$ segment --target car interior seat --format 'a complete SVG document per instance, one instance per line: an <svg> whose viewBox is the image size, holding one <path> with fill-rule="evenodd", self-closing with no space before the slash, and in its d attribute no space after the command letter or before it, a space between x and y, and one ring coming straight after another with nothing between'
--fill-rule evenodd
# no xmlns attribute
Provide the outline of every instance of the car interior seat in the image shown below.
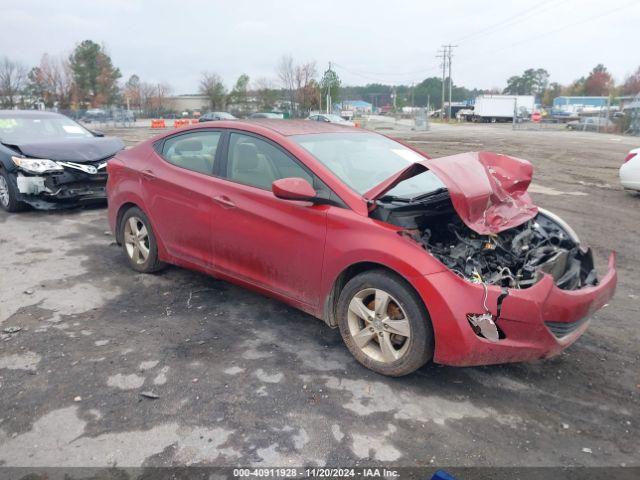
<svg viewBox="0 0 640 480"><path fill-rule="evenodd" d="M230 169L229 176L239 182L256 186L270 190L273 181L277 179L274 169L270 161L264 154L260 154L255 144L248 142L242 142L235 146L229 168Z"/></svg>
<svg viewBox="0 0 640 480"><path fill-rule="evenodd" d="M199 140L193 139L179 141L175 144L174 153L171 157L171 161L177 165L185 168L191 170L204 173L211 173L213 169L214 157L209 151L204 149L203 143Z"/></svg>

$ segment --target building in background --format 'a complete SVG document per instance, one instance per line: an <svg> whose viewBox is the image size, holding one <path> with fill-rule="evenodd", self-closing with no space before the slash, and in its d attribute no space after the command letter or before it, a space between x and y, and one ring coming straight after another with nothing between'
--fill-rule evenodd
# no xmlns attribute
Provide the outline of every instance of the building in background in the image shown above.
<svg viewBox="0 0 640 480"><path fill-rule="evenodd" d="M554 99L551 111L551 115L556 118L563 119L576 119L582 116L597 115L608 108L609 102L609 98L605 96L561 96Z"/></svg>
<svg viewBox="0 0 640 480"><path fill-rule="evenodd" d="M344 117L346 112L352 112L351 117L356 116L364 115L373 113L373 105L368 102L360 100L346 100L341 102L334 105L334 111L335 113Z"/></svg>

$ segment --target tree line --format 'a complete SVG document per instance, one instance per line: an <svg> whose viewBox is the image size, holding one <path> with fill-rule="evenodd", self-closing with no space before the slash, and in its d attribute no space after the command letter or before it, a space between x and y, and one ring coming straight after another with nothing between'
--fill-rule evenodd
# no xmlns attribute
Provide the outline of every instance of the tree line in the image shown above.
<svg viewBox="0 0 640 480"><path fill-rule="evenodd" d="M44 53L38 65L28 69L25 65L6 57L0 58L0 108L37 108L41 106L63 110L74 110L110 106L120 106L151 115L163 114L169 111L168 97L174 92L170 84L143 81L138 75L132 75L123 84L120 70L115 66L105 47L91 40L86 40L76 45L70 55L54 56ZM336 70L330 67L321 74L315 61L297 63L290 55L284 55L277 61L272 78L260 77L254 81L245 73L241 74L231 88L227 88L219 74L210 71L202 72L197 93L205 96L210 110L228 110L241 115L255 110L268 111L276 109L285 109L293 116L305 116L309 111L325 109L328 98L333 104L345 100L365 100L377 107L392 105L397 109L407 106L430 107L436 109L441 107L442 78L430 77L414 85L394 85L375 83L358 86L343 86ZM582 95L605 96L632 95L640 93L640 66L618 85L604 65L598 64L592 71L567 85L551 82L549 72L543 68L527 68L522 74L509 77L503 89L472 89L452 84L452 101L465 101L482 93L536 95L543 105L551 105L553 98L562 95ZM448 78L444 83L448 90Z"/></svg>

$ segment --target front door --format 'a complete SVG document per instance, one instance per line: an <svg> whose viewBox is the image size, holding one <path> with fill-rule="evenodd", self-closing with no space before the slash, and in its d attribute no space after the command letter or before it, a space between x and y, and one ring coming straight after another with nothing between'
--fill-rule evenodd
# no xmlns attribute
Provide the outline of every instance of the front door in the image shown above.
<svg viewBox="0 0 640 480"><path fill-rule="evenodd" d="M318 306L326 230L326 218L327 206L314 205L309 202L289 201L276 198L271 191L271 183L278 178L301 177L314 184L314 176L294 158L275 144L261 137L234 132L230 134L228 150L223 172L224 180L216 179L218 194L214 200L218 205L212 230L213 248L216 265L221 269L237 277L310 305Z"/></svg>

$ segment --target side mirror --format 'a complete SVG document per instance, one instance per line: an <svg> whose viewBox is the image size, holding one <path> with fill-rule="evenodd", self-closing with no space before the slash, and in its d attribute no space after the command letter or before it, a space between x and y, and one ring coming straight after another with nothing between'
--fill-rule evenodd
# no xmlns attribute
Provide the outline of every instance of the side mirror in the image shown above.
<svg viewBox="0 0 640 480"><path fill-rule="evenodd" d="M95 130L92 130L91 133L96 137L103 137L105 136L104 132L99 131Z"/></svg>
<svg viewBox="0 0 640 480"><path fill-rule="evenodd" d="M277 180L272 183L272 193L278 198L286 200L309 201L313 201L316 196L316 192L306 179L291 177Z"/></svg>

